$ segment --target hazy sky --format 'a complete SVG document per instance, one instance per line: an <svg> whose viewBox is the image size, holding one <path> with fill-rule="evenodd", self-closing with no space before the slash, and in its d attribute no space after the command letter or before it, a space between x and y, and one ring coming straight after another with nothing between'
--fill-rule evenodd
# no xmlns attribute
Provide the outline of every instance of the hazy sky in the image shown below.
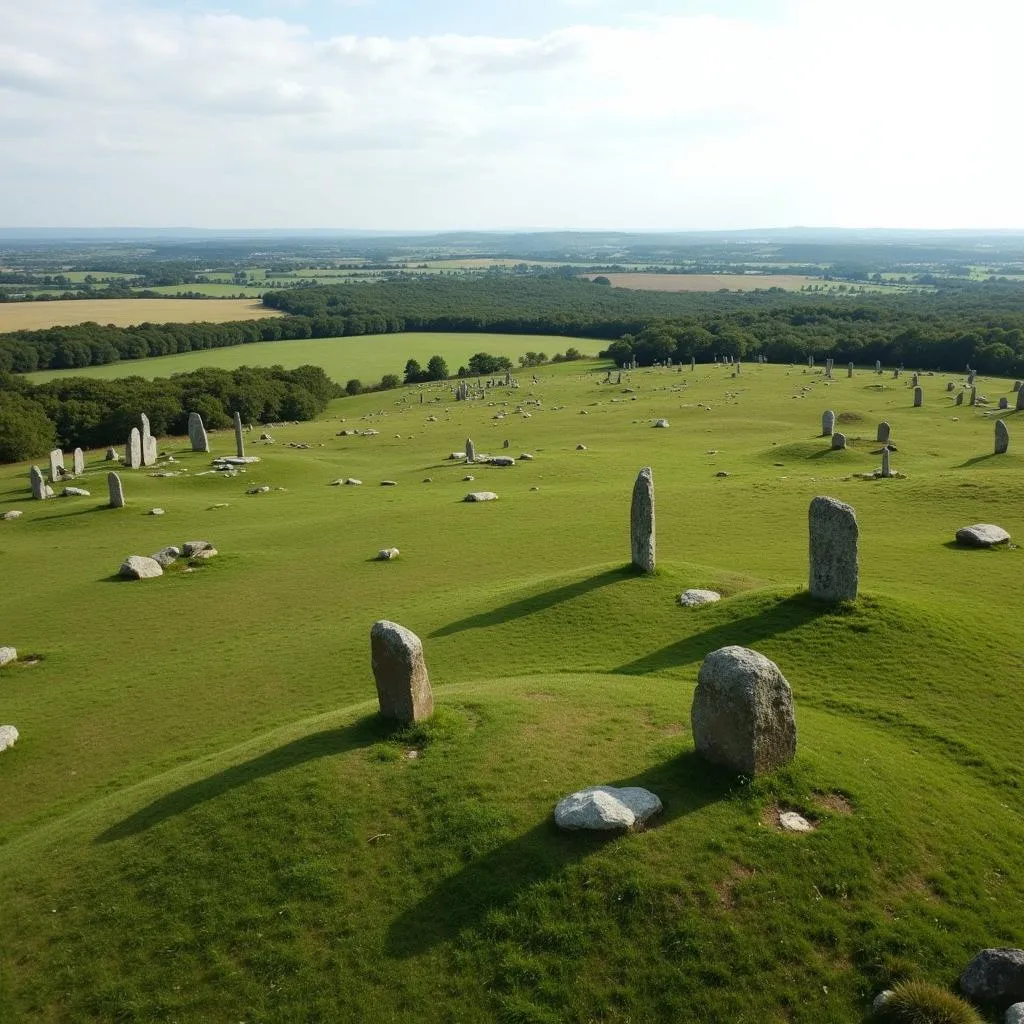
<svg viewBox="0 0 1024 1024"><path fill-rule="evenodd" d="M1019 0L864 0L849 5L822 0L304 0L0 0L0 226L182 225L208 227L699 229L802 225L1024 228L1022 98L1019 75L1024 6Z"/></svg>

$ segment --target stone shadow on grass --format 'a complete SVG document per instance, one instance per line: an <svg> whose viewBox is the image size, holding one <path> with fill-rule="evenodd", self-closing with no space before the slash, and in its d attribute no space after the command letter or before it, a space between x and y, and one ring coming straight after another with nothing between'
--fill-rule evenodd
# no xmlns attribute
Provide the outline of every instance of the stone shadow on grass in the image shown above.
<svg viewBox="0 0 1024 1024"><path fill-rule="evenodd" d="M584 579L512 602L494 609L456 621L433 632L431 638L444 637L468 630L498 625L538 612L606 586L642 575L629 565L613 568Z"/></svg>
<svg viewBox="0 0 1024 1024"><path fill-rule="evenodd" d="M728 645L754 646L763 639L801 627L821 617L841 610L842 606L812 599L807 591L802 591L788 597L780 598L756 614L741 618L734 618L683 639L612 670L616 674L645 674L678 667L700 661L710 652Z"/></svg>
<svg viewBox="0 0 1024 1024"><path fill-rule="evenodd" d="M439 884L430 894L396 918L389 927L386 943L387 954L400 958L413 957L454 938L465 929L481 927L489 914L510 907L532 887L558 877L563 871L610 844L635 841L635 837L623 832L564 831L555 826L552 812L539 824L517 838L476 859ZM638 786L651 790L661 798L665 811L651 819L648 828L655 829L724 798L735 785L735 776L700 759L692 749L631 778L614 781L594 780L591 784L605 784L617 787Z"/></svg>
<svg viewBox="0 0 1024 1024"><path fill-rule="evenodd" d="M196 806L243 785L302 764L371 744L387 737L396 727L376 714L371 714L348 725L307 735L162 796L106 830L94 841L104 843L135 836L168 819L189 811Z"/></svg>

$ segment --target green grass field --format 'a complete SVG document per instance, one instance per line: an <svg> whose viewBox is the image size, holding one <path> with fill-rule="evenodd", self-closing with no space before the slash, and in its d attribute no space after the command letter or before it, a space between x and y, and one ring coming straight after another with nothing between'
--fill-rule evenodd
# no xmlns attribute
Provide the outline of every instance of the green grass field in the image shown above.
<svg viewBox="0 0 1024 1024"><path fill-rule="evenodd" d="M233 368L243 365L256 366L282 365L288 368L309 364L321 365L329 376L343 384L350 378L357 378L368 384L377 382L386 373L402 374L407 360L415 357L424 367L433 354L442 354L453 373L474 354L482 351L508 357L514 362L527 351L545 352L549 357L572 346L586 354L595 355L607 345L603 341L552 336L425 332L257 343L140 360L131 360L74 370L39 371L27 377L35 383L66 376L83 376L110 379L129 376L164 377L209 366Z"/></svg>
<svg viewBox="0 0 1024 1024"><path fill-rule="evenodd" d="M872 996L895 979L920 976L950 986L979 947L1024 944L1024 831L1019 706L1024 667L1022 552L960 550L950 543L958 526L986 520L1024 537L1024 465L1014 413L1010 454L992 457L993 416L951 404L942 375L924 377L925 407L915 410L906 382L863 372L830 383L799 368L745 366L740 379L719 368L637 371L616 387L593 362L544 368L482 402L454 403L444 385L337 400L322 421L269 430L275 443L247 442L262 461L234 479L201 475L209 459L166 437L181 477L123 471L128 508L107 510L103 453L89 453L85 498L28 501L27 465L0 467L0 511L24 509L23 518L0 525L0 640L34 663L0 669L0 723L15 723L22 739L0 759L0 1021L486 1022L846 1022L867 1020ZM693 754L689 713L698 666L708 651L737 642L774 658L794 688L798 757L787 770L752 783L710 770ZM378 723L367 633L381 616L406 624L423 639L438 711L430 724L395 734ZM808 501L823 493L855 506L861 529L861 598L850 607L818 606L806 597ZM604 838L558 833L550 817L559 796L592 783L644 785L662 796L666 812L644 832ZM629 494L641 466L655 469L659 571L648 578L627 571ZM194 571L131 584L111 579L122 559L196 537L214 541L221 554ZM508 470L449 462L470 435L480 451L535 454ZM895 466L907 479L854 479L878 464L875 424L892 423ZM812 835L783 835L770 822L775 807L795 807L818 822ZM822 410L835 409L851 448L836 453L818 436ZM691 585L721 590L721 604L684 611L675 598ZM495 489L501 500L476 507L459 501L469 489ZM994 406L1011 382L978 379ZM230 431L212 435L214 454L234 453ZM385 545L402 549L396 562L370 560ZM351 426L379 429L378 436L336 436ZM363 487L330 487L346 475L363 479Z"/></svg>

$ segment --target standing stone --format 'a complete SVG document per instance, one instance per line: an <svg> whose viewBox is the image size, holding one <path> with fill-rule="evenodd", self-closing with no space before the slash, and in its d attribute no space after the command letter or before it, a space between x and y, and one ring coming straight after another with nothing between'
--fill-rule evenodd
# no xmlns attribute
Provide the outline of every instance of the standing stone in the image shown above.
<svg viewBox="0 0 1024 1024"><path fill-rule="evenodd" d="M381 715L405 725L429 718L433 711L432 692L419 637L411 631L393 622L381 620L374 623L371 629L371 661L376 683Z"/></svg>
<svg viewBox="0 0 1024 1024"><path fill-rule="evenodd" d="M33 499L38 500L44 500L48 497L46 484L42 473L38 466L33 465L30 470L29 476Z"/></svg>
<svg viewBox="0 0 1024 1024"><path fill-rule="evenodd" d="M955 401L956 406L963 406L964 393L961 391L956 394Z"/></svg>
<svg viewBox="0 0 1024 1024"><path fill-rule="evenodd" d="M854 508L833 498L820 496L812 499L809 509L809 549L810 559L809 590L812 598L830 602L856 599L858 590L858 540L859 532Z"/></svg>
<svg viewBox="0 0 1024 1024"><path fill-rule="evenodd" d="M1024 386L1017 393L1017 397L1015 409L1018 411L1024 410Z"/></svg>
<svg viewBox="0 0 1024 1024"><path fill-rule="evenodd" d="M951 392L955 391L956 384L952 381L948 381L946 385L946 391Z"/></svg>
<svg viewBox="0 0 1024 1024"><path fill-rule="evenodd" d="M151 433L150 422L148 418L145 414L140 414L140 425L139 430L140 434L141 456L142 466L147 467L155 465L156 461L156 447L155 440Z"/></svg>
<svg viewBox="0 0 1024 1024"><path fill-rule="evenodd" d="M740 646L727 646L709 653L701 665L691 711L691 725L696 750L704 759L749 777L769 772L792 761L796 751L796 729L791 688L776 664L760 653Z"/></svg>
<svg viewBox="0 0 1024 1024"><path fill-rule="evenodd" d="M889 423L885 421L878 424L876 434L876 441L886 444L889 442L891 433L891 428Z"/></svg>
<svg viewBox="0 0 1024 1024"><path fill-rule="evenodd" d="M923 401L923 390L920 386L914 387L914 407L917 408L922 407Z"/></svg>
<svg viewBox="0 0 1024 1024"><path fill-rule="evenodd" d="M234 412L234 425L236 445L236 456L241 459L245 457L243 429L240 414L239 412Z"/></svg>
<svg viewBox="0 0 1024 1024"><path fill-rule="evenodd" d="M877 375L882 373L882 368L880 360L876 360L875 367Z"/></svg>
<svg viewBox="0 0 1024 1024"><path fill-rule="evenodd" d="M631 508L631 542L632 564L642 572L649 573L655 571L655 512L652 467L645 467L639 473L634 485Z"/></svg>
<svg viewBox="0 0 1024 1024"><path fill-rule="evenodd" d="M142 463L142 452L141 435L138 428L133 427L131 431L127 445L124 463L127 469L137 469L141 467Z"/></svg>
<svg viewBox="0 0 1024 1024"><path fill-rule="evenodd" d="M854 374L854 366L853 362L848 362L848 378L852 378Z"/></svg>
<svg viewBox="0 0 1024 1024"><path fill-rule="evenodd" d="M884 478L891 478L892 475L890 463L890 450L887 446L882 449L882 459L881 476Z"/></svg>
<svg viewBox="0 0 1024 1024"><path fill-rule="evenodd" d="M1016 393L1020 391L1022 387L1022 381L1018 380L1015 380L1012 391Z"/></svg>
<svg viewBox="0 0 1024 1024"><path fill-rule="evenodd" d="M690 366L691 371L692 373L695 369L695 357L691 357Z"/></svg>
<svg viewBox="0 0 1024 1024"><path fill-rule="evenodd" d="M116 472L109 472L107 478L109 498L109 507L114 508L120 508L124 507L125 503L123 487L120 477Z"/></svg>
<svg viewBox="0 0 1024 1024"><path fill-rule="evenodd" d="M900 372L899 368L895 368L893 372L893 377L894 379L898 379L900 374Z"/></svg>
<svg viewBox="0 0 1024 1024"><path fill-rule="evenodd" d="M834 431L836 417L834 411L830 410L826 410L822 416L822 436L831 437Z"/></svg>
<svg viewBox="0 0 1024 1024"><path fill-rule="evenodd" d="M193 452L210 452L209 440L201 414L197 412L193 412L189 414L188 427L188 433Z"/></svg>
<svg viewBox="0 0 1024 1024"><path fill-rule="evenodd" d="M919 373L913 373L911 380L911 386L915 388L919 385Z"/></svg>
<svg viewBox="0 0 1024 1024"><path fill-rule="evenodd" d="M74 449L73 456L73 461L74 473L77 477L85 473L85 461L84 454L81 448L79 447Z"/></svg>
<svg viewBox="0 0 1024 1024"><path fill-rule="evenodd" d="M841 432L835 432L832 436L831 448L834 450L846 450L846 436Z"/></svg>
<svg viewBox="0 0 1024 1024"><path fill-rule="evenodd" d="M996 455L1007 453L1010 438L1008 430L1005 424L1002 420L997 420L995 426L995 448L994 450Z"/></svg>
<svg viewBox="0 0 1024 1024"><path fill-rule="evenodd" d="M467 438L465 444L466 463L473 464L475 460L475 445L471 438Z"/></svg>
<svg viewBox="0 0 1024 1024"><path fill-rule="evenodd" d="M968 376L967 382L969 386L973 386L975 383L976 375L976 371L971 371Z"/></svg>
<svg viewBox="0 0 1024 1024"><path fill-rule="evenodd" d="M976 406L977 398L977 388L973 385L970 390L969 405L972 406Z"/></svg>
<svg viewBox="0 0 1024 1024"><path fill-rule="evenodd" d="M63 454L60 449L54 449L49 454L50 482L58 482L64 475L64 463Z"/></svg>

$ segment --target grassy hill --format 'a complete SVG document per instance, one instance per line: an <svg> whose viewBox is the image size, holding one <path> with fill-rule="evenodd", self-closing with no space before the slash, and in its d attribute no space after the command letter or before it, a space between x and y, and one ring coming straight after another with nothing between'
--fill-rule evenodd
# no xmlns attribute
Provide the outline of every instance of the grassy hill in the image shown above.
<svg viewBox="0 0 1024 1024"><path fill-rule="evenodd" d="M338 400L323 421L270 430L275 443L248 442L262 461L234 479L199 475L209 460L166 438L183 476L123 472L129 507L106 510L102 453L91 453L85 485L94 497L31 503L24 465L0 468L0 511L24 509L22 519L1 523L0 639L41 660L0 670L0 723L15 723L23 738L0 759L0 1021L837 1021L861 1020L883 985L909 975L951 984L978 947L1024 943L1024 826L1018 717L1024 653L1020 551L964 551L949 544L958 526L985 520L1024 532L1024 454L992 457L993 417L951 403L943 376L924 377L925 408L915 410L906 382L863 372L828 383L800 368L643 370L609 386L598 364L564 364L482 402L454 403L440 386ZM773 657L794 687L798 760L778 775L752 783L710 770L693 755L688 708L704 654L735 642ZM377 723L367 633L380 616L402 622L423 639L439 712L428 725L394 734ZM851 502L861 523L861 597L854 607L827 609L806 598L807 502L818 493ZM597 783L643 785L661 795L666 811L647 831L608 839L558 833L550 818L555 801L572 790ZM649 578L627 572L629 491L641 465L655 468L659 571ZM111 580L122 558L193 538L213 540L221 555L195 571L132 584ZM481 451L535 454L509 470L447 461L470 435ZM891 422L899 480L853 478L878 465L875 424ZM778 807L800 809L819 826L808 836L782 834L772 824ZM836 453L818 436L822 410L835 409L852 447ZM692 612L674 601L690 585L718 588L726 600ZM500 501L475 507L459 500L471 488L496 490ZM980 380L993 405L1011 382ZM372 562L379 547L400 547L397 562ZM212 435L215 454L233 450L227 433ZM378 436L337 437L349 427L379 429ZM362 488L329 486L346 475L364 480Z"/></svg>

